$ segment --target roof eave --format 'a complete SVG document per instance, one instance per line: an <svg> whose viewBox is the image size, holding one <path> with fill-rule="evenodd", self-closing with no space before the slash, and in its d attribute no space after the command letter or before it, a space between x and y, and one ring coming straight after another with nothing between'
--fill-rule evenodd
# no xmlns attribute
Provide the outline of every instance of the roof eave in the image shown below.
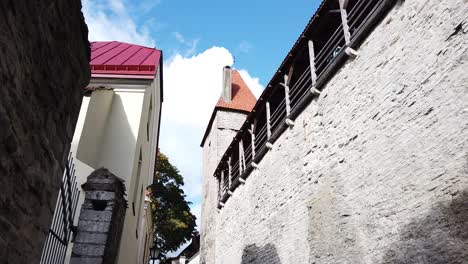
<svg viewBox="0 0 468 264"><path fill-rule="evenodd" d="M97 73L93 73L92 72L91 77L94 78L101 79L99 78L106 79L110 79L108 78L115 79L138 79L149 80L153 80L155 79L155 75L145 74L138 75L136 74L117 74Z"/></svg>

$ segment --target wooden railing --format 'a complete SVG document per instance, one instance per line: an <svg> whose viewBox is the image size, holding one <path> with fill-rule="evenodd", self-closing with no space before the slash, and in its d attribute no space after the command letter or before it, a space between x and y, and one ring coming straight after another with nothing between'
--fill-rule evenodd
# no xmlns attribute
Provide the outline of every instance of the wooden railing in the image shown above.
<svg viewBox="0 0 468 264"><path fill-rule="evenodd" d="M321 6L287 57L293 56L292 62L287 66L284 62L260 98L249 116L223 156L214 174L219 180L219 208L222 208L238 186L244 183L252 171L257 168L259 163L280 135L289 127L293 127L295 118L304 110L314 97L318 96L326 83L344 63L347 58L357 56L356 48L364 39L394 4L395 0L328 0L323 2ZM314 25L322 25L328 22L328 27L324 29ZM286 72L290 74L281 76L280 72ZM298 75L295 69L301 69ZM328 13L331 17L323 16ZM325 38L318 38L317 34Z"/></svg>

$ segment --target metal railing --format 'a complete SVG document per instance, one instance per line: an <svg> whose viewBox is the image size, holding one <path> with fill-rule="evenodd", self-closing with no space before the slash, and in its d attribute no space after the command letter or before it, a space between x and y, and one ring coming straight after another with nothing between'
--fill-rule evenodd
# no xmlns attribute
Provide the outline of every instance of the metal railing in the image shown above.
<svg viewBox="0 0 468 264"><path fill-rule="evenodd" d="M236 157L232 160L233 164L231 174L227 175L228 171L224 172L224 183L230 183L226 179L231 177L230 185L220 184L219 201L224 203L229 197L228 190L232 191L237 187L239 178L246 179L250 174L252 167L252 162L258 163L267 152L267 143L272 144L285 130L287 126L286 121L298 115L312 98L314 89L321 90L326 82L338 69L345 56L346 50L353 43L363 39L372 26L369 20L377 21L377 17L385 12L384 7L390 7L392 0L355 0L347 7L347 22L341 20L330 30L331 34L317 52L314 51L313 65L301 65L303 70L292 84L288 84L289 94L278 90L273 90L270 98L276 99L270 101L264 100L262 106L257 105L256 108L263 108L267 101L272 112L268 120L255 129L255 158L252 157L251 144L245 149L246 170L241 174L239 170L239 161L233 148L229 148L219 164L227 164L227 157ZM257 115L265 115L265 111L256 111L254 115L249 116L244 125L253 124L255 119L260 120L265 118ZM240 132L231 144L235 146L239 141L249 142L248 133ZM343 23L348 26L350 35L350 43L346 43ZM314 66L316 79L314 84L311 71L311 66ZM287 103L286 96L289 96L290 116L287 115ZM283 89L285 84L278 85L267 89ZM215 171L215 176L219 177L219 168ZM269 120L270 131L267 130ZM279 95L283 98L278 100Z"/></svg>
<svg viewBox="0 0 468 264"><path fill-rule="evenodd" d="M41 257L40 264L60 264L64 263L68 245L76 228L73 224L78 200L80 192L77 185L75 173L75 166L73 163L73 159L70 154L66 164L65 165L65 171L62 177L60 188L54 212L52 223L49 229L49 232L44 245Z"/></svg>

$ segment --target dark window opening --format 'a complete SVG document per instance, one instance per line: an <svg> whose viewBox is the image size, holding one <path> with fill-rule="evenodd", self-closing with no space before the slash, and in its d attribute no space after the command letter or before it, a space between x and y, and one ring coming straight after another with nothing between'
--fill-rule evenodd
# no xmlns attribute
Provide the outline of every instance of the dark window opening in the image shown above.
<svg viewBox="0 0 468 264"><path fill-rule="evenodd" d="M99 200L91 200L92 205L93 209L93 210L98 211L104 211L106 209L108 202L109 201Z"/></svg>

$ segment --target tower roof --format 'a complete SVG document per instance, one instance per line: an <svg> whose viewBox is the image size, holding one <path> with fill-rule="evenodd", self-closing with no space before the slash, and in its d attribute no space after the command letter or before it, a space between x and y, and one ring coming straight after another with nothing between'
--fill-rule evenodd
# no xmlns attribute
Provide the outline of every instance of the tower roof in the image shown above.
<svg viewBox="0 0 468 264"><path fill-rule="evenodd" d="M91 42L91 57L90 66L93 77L102 77L102 75L125 75L126 78L132 78L154 79L157 68L160 64L162 55L161 51L155 48L151 48L138 45L115 41L111 41L109 42Z"/></svg>
<svg viewBox="0 0 468 264"><path fill-rule="evenodd" d="M255 105L257 100L247 85L242 78L240 74L237 70L233 69L232 72L232 98L230 102L225 102L221 95L214 109L209 122L201 143L202 147L211 129L213 121L217 111L220 110L226 111L239 112L247 114L251 112L251 111Z"/></svg>
<svg viewBox="0 0 468 264"><path fill-rule="evenodd" d="M232 100L229 102L225 102L222 97L220 97L214 109L218 108L235 110L249 112L252 110L255 105L257 100L247 85L242 78L240 74L237 70L232 70Z"/></svg>

